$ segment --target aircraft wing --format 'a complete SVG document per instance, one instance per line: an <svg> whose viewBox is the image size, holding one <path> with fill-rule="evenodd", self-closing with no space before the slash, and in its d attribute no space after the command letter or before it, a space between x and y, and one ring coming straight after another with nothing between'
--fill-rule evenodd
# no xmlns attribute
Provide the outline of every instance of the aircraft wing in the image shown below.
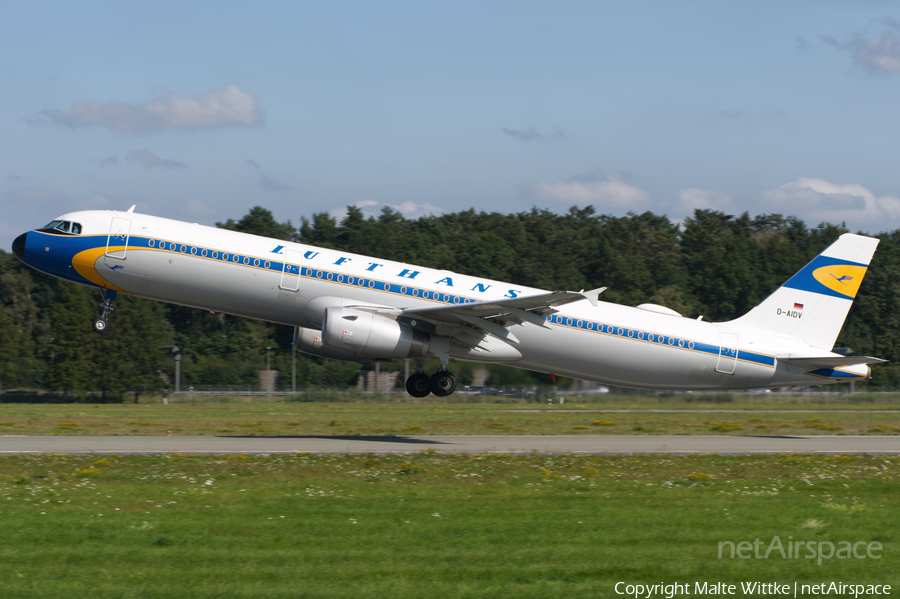
<svg viewBox="0 0 900 599"><path fill-rule="evenodd" d="M558 291L530 296L464 304L409 309L404 311L404 315L417 314L428 319L443 320L451 319L460 314L474 316L481 318L518 311L528 311L537 316L536 312L545 313L555 312L551 308L590 298L593 294L595 304L597 295L607 288L600 288L587 292Z"/></svg>
<svg viewBox="0 0 900 599"><path fill-rule="evenodd" d="M545 316L555 312L555 307L587 299L596 306L598 296L607 288L600 288L585 292L558 291L522 297L463 304L410 308L402 311L400 316L411 319L421 319L438 325L465 326L477 329L483 333L488 333L508 341L518 343L518 339L507 329L510 325L529 323L546 328L550 328L545 321Z"/></svg>
<svg viewBox="0 0 900 599"><path fill-rule="evenodd" d="M858 356L849 356L795 357L788 355L784 356L776 356L778 361L794 366L814 368L831 368L861 364L878 364L887 362L887 360L872 357Z"/></svg>

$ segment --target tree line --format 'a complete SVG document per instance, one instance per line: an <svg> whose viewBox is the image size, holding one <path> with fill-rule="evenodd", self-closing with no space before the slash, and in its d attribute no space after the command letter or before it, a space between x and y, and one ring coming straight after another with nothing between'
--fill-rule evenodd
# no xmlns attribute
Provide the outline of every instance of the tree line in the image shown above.
<svg viewBox="0 0 900 599"><path fill-rule="evenodd" d="M607 287L603 300L630 305L648 302L667 306L687 317L726 321L747 312L843 233L845 227L826 223L811 228L796 218L773 214L753 217L700 209L680 225L650 212L619 217L597 214L592 207L571 209L562 215L539 209L513 214L467 211L409 220L387 207L376 217L368 217L352 206L340 221L324 212L302 219L299 227L275 219L269 210L256 206L237 221L229 219L218 227L551 290ZM99 292L37 273L6 252L0 252L0 379L3 388L53 389L76 397L90 390L109 402L165 386L159 373L172 374L173 364L159 348L170 344L182 347L182 385L254 388L268 360L288 383L291 376L290 327L120 296L108 331L100 336L91 330L91 321L99 315ZM837 344L896 363L900 357L900 230L878 235L881 241ZM353 384L359 365L297 354L297 386L341 386ZM492 384L543 383L544 375L491 365ZM872 385L894 387L900 382L900 363L875 367ZM462 382L471 377L472 365L456 365Z"/></svg>

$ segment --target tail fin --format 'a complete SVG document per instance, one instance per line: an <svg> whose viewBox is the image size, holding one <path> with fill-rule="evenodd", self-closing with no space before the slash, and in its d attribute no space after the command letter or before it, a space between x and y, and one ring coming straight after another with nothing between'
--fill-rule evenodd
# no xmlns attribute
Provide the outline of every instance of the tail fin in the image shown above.
<svg viewBox="0 0 900 599"><path fill-rule="evenodd" d="M780 336L807 344L814 348L830 351L833 347L868 267L879 241L874 238L851 234L844 234L761 303L745 315L727 324Z"/></svg>

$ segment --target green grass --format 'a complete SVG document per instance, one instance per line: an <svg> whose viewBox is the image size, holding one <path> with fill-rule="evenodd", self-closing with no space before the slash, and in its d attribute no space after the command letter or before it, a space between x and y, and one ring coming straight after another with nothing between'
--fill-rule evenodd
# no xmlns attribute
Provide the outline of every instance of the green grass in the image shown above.
<svg viewBox="0 0 900 599"><path fill-rule="evenodd" d="M696 403L674 412L653 412L660 404L643 404L644 408L625 413L600 405L567 405L571 409L591 409L581 412L542 407L534 404L351 403L261 402L257 403L139 404L78 404L58 405L0 404L0 435L213 435L230 434L253 435L342 435L569 434L594 435L639 434L825 435L900 435L900 413L873 410L804 412L792 411L789 405L759 405L742 412L709 412L719 407Z"/></svg>
<svg viewBox="0 0 900 599"><path fill-rule="evenodd" d="M199 597L499 597L522 598L615 596L613 585L620 580L632 583L727 581L831 582L899 584L897 519L900 458L871 457L769 456L452 456L427 453L403 456L234 456L102 457L53 455L0 457L0 583L3 597ZM821 566L808 559L718 559L719 541L770 540L774 535L812 542L877 541L883 544L882 559L825 560Z"/></svg>

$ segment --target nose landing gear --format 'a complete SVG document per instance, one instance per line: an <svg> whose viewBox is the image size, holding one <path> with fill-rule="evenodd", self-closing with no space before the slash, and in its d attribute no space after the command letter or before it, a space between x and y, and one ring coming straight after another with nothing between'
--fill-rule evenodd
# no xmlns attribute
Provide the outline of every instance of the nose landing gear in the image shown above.
<svg viewBox="0 0 900 599"><path fill-rule="evenodd" d="M100 318L93 321L92 326L94 331L101 333L105 331L108 327L107 317L114 309L114 304L117 294L116 292L103 289L101 292L102 302L98 304L102 309L102 312Z"/></svg>

